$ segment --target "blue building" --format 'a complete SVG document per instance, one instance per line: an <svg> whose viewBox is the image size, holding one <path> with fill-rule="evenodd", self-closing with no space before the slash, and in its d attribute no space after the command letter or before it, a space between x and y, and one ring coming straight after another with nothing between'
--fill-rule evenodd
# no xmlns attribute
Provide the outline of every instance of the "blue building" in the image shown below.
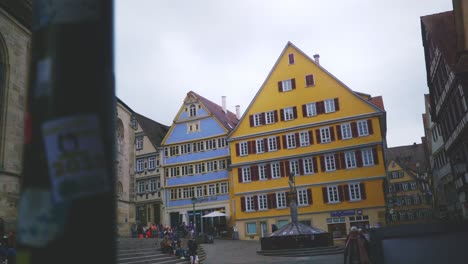
<svg viewBox="0 0 468 264"><path fill-rule="evenodd" d="M228 171L229 149L226 137L238 122L238 117L226 109L225 97L221 98L223 107L218 105L190 90L162 143L162 166L164 173L165 205L165 222L172 226L178 226L183 222L187 224L195 220L197 232L202 231L213 225L212 219L204 220L202 216L214 211L221 211L227 214L227 218L215 219L217 225L224 226L229 215L229 184Z"/></svg>

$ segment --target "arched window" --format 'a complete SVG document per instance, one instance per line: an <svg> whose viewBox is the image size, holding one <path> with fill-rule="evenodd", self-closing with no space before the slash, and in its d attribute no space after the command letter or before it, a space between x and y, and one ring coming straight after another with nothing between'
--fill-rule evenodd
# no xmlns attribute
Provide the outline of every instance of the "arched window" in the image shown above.
<svg viewBox="0 0 468 264"><path fill-rule="evenodd" d="M192 117L196 116L196 107L193 103L191 106L190 104L190 117Z"/></svg>
<svg viewBox="0 0 468 264"><path fill-rule="evenodd" d="M118 180L116 187L116 193L117 197L121 197L123 193L123 186L121 182L119 181Z"/></svg>
<svg viewBox="0 0 468 264"><path fill-rule="evenodd" d="M7 87L6 83L7 69L7 57L6 46L2 35L0 33L0 167L3 167L3 161L4 163L3 156L5 143L4 142L4 132L6 128L5 120L6 112L6 91Z"/></svg>
<svg viewBox="0 0 468 264"><path fill-rule="evenodd" d="M117 142L116 146L117 150L117 153L121 153L122 149L123 151L124 128L123 123L121 119L119 118L117 121L117 129L116 134Z"/></svg>

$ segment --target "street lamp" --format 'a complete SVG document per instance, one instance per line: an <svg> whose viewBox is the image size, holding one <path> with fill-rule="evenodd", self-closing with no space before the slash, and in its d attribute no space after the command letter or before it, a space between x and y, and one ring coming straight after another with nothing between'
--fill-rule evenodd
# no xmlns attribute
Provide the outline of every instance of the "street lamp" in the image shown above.
<svg viewBox="0 0 468 264"><path fill-rule="evenodd" d="M194 195L191 199L191 200L193 207L192 216L193 214L193 223L192 221L193 225L194 231L196 231L195 228L195 205L197 201L197 200Z"/></svg>

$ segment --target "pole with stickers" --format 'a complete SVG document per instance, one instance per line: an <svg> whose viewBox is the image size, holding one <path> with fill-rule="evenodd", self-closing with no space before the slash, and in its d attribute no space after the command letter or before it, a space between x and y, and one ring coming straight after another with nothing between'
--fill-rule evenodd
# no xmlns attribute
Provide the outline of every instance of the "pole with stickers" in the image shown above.
<svg viewBox="0 0 468 264"><path fill-rule="evenodd" d="M114 192L115 170L114 165L115 135L115 95L113 69L113 0L35 0L33 5L32 52L26 114L22 188L18 216L18 250L16 262L21 264L64 263L78 264L94 262L116 263L116 202Z"/></svg>

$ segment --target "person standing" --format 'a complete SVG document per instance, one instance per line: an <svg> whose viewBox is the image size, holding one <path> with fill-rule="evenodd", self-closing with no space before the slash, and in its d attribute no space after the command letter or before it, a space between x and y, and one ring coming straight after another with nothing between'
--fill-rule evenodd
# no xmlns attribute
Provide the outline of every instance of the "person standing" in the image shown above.
<svg viewBox="0 0 468 264"><path fill-rule="evenodd" d="M367 249L367 244L364 236L360 235L357 227L353 226L350 230L350 232L345 242L344 261L345 264L370 264Z"/></svg>

